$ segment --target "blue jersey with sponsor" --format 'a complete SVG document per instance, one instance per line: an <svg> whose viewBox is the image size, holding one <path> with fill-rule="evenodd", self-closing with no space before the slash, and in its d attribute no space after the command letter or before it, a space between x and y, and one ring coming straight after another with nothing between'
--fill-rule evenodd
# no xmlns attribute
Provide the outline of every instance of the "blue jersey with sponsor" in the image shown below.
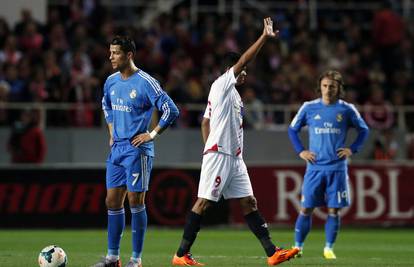
<svg viewBox="0 0 414 267"><path fill-rule="evenodd" d="M177 107L171 99L161 88L158 81L142 70L138 70L132 75L126 79L122 78L120 72L116 72L108 77L104 85L104 93L102 101L102 107L107 123L113 124L113 136L114 142L122 142L126 140L131 140L135 135L147 132L151 119L154 107L161 111L162 115L159 121L159 126L164 128L171 124L178 116L179 112ZM154 156L154 146L152 141L140 145L139 148L143 153L150 156Z"/></svg>
<svg viewBox="0 0 414 267"><path fill-rule="evenodd" d="M309 150L316 154L316 162L313 164L308 163L307 170L346 170L347 166L346 159L337 157L338 148L345 148L346 139L348 130L353 126L358 132L358 137L350 147L353 153L357 152L368 135L368 127L357 110L354 105L348 103L340 99L336 103L329 105L324 104L320 98L312 101L306 102L301 107L291 123L289 129L289 133L297 153L301 153L304 149L299 140L299 143L295 141L295 137L303 126L308 126L309 140Z"/></svg>

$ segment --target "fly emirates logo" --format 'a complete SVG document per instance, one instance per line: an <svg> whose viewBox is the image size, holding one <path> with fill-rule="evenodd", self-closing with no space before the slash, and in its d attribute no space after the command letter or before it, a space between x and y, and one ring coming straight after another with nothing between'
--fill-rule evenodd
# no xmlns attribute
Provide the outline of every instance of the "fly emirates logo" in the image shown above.
<svg viewBox="0 0 414 267"><path fill-rule="evenodd" d="M116 103L112 103L111 106L113 111L114 110L124 112L128 112L128 113L132 111L132 108L126 105L124 105L124 100L120 98L117 98Z"/></svg>
<svg viewBox="0 0 414 267"><path fill-rule="evenodd" d="M314 128L315 134L341 134L341 129L339 128L334 128L332 123L326 122L322 125L325 127L316 127Z"/></svg>

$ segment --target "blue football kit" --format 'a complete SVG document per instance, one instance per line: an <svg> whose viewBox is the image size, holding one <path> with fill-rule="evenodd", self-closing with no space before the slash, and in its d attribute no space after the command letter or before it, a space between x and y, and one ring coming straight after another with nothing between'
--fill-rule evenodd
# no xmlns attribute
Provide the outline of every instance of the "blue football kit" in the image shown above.
<svg viewBox="0 0 414 267"><path fill-rule="evenodd" d="M324 206L332 208L339 208L349 206L350 204L347 168L347 158L338 158L337 154L339 148L345 148L348 129L354 127L358 133L357 139L350 146L351 151L355 153L359 151L368 135L368 126L354 106L342 100L338 100L336 103L329 105L324 104L320 98L315 100L304 103L292 121L288 130L289 136L297 153L299 153L305 150L299 138L298 134L302 127L308 126L309 142L309 151L313 152L316 156L315 163L307 163L306 171L302 188L302 194L301 203L303 207L308 208Z"/></svg>
<svg viewBox="0 0 414 267"><path fill-rule="evenodd" d="M112 124L113 130L112 134L114 143L107 161L107 167L106 180L107 188L113 188L127 185L128 192L140 192L147 191L154 154L154 145L152 141L142 144L138 147L131 146L131 142L134 136L147 132L151 119L154 107L162 113L159 123L160 127L164 128L173 123L178 116L179 112L176 106L169 96L162 90L158 82L148 74L141 70L139 70L126 79L122 79L120 72L116 72L108 77L104 85L104 95L102 101L102 106L107 123Z"/></svg>

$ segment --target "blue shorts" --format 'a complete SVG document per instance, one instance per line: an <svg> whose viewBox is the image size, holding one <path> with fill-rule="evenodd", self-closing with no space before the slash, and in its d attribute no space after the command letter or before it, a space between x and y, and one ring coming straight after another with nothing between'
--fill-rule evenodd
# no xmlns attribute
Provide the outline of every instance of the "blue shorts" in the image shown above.
<svg viewBox="0 0 414 267"><path fill-rule="evenodd" d="M111 148L111 152L106 163L107 166L106 171L106 188L113 188L125 186L129 192L143 192L148 191L148 188L153 161L153 157L143 154L141 150L131 145L129 141L125 141L121 142L115 142Z"/></svg>
<svg viewBox="0 0 414 267"><path fill-rule="evenodd" d="M306 171L302 188L301 205L305 208L319 207L324 206L330 208L340 208L349 206L350 204L348 177L347 171Z"/></svg>

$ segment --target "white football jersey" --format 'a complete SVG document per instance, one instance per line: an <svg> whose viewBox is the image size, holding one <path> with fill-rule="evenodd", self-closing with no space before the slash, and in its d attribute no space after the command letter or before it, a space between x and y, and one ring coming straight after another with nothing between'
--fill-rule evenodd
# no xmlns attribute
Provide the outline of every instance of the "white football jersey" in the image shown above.
<svg viewBox="0 0 414 267"><path fill-rule="evenodd" d="M231 68L213 82L208 97L208 104L205 112L204 117L210 119L210 132L204 148L204 153L212 152L215 151L238 157L242 157L243 147L243 104L240 96L235 87L236 81L234 74L233 68Z"/></svg>

